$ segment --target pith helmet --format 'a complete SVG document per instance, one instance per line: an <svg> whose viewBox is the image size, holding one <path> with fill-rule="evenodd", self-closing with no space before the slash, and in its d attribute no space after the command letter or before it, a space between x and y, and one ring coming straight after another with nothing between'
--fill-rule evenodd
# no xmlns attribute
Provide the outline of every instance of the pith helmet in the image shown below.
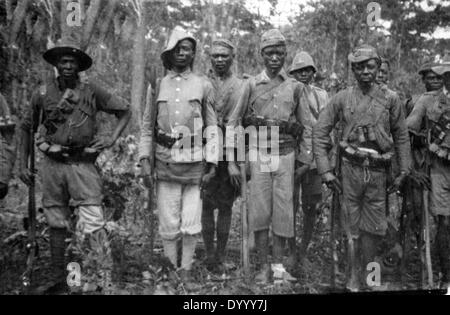
<svg viewBox="0 0 450 315"><path fill-rule="evenodd" d="M176 47L179 42L186 39L191 41L194 45L194 51L196 50L197 42L195 38L187 33L187 32L181 29L177 28L175 28L172 32L167 43L165 48L161 54L161 58L165 67L170 69L170 62L169 55L172 50Z"/></svg>
<svg viewBox="0 0 450 315"><path fill-rule="evenodd" d="M314 69L314 72L317 72L317 68L312 58L307 52L303 51L298 53L297 53L289 70L289 74L291 74L296 71L304 68L311 67Z"/></svg>

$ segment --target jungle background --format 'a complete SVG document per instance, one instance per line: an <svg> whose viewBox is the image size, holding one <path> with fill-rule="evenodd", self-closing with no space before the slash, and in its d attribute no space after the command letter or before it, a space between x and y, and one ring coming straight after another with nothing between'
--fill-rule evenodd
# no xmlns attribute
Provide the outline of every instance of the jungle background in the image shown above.
<svg viewBox="0 0 450 315"><path fill-rule="evenodd" d="M163 252L156 236L154 255L149 257L150 218L156 214L149 213L147 192L137 178L137 146L147 87L165 73L159 56L173 27L183 27L192 33L199 40L194 70L204 74L210 67L209 50L213 37L231 38L237 48L234 71L239 74L255 75L262 70L259 53L259 38L264 31L278 26L287 38L289 54L286 65L290 64L297 50L306 50L313 56L319 68L315 83L332 92L353 82L347 58L352 49L360 43L368 43L377 47L381 55L391 62L392 73L389 85L405 99L424 90L416 71L425 60L439 60L450 46L450 1L401 0L397 1L380 0L382 24L372 28L367 25L367 0L347 0L299 1L287 23L276 23L277 10L284 0L237 1L201 0L78 0L82 13L80 26L70 27L67 22L69 0L0 0L0 87L14 114L19 120L29 104L31 93L54 74L54 70L42 59L42 53L64 36L73 36L94 59L94 66L84 74L85 78L99 83L131 105L133 118L121 140L110 150L104 153L98 161L104 175L106 192L105 205L108 212L114 237L112 241L115 258L114 278L118 284L116 294L184 294L183 288L168 286L160 258ZM309 266L299 266L297 284L261 287L241 281L239 256L240 244L240 224L239 201L236 203L227 264L227 275L218 277L207 272L201 265L202 249L200 243L196 263L198 281L205 285L201 294L329 293L329 267L330 263L328 205L326 197L316 226L317 230L308 252ZM12 181L10 194L0 206L0 294L21 294L20 274L25 268L25 232L22 221L27 215L27 190L16 176ZM40 252L35 271L36 285L45 283L50 271L47 228L41 210L38 214L38 240ZM417 289L417 264L412 264L408 280L397 281L396 289ZM113 121L105 116L100 116L101 132L108 132ZM398 200L390 203L394 213L398 213ZM255 7L255 3L269 9L264 14ZM297 231L302 231L300 210ZM38 176L38 206L40 201ZM96 288L84 288L85 293Z"/></svg>

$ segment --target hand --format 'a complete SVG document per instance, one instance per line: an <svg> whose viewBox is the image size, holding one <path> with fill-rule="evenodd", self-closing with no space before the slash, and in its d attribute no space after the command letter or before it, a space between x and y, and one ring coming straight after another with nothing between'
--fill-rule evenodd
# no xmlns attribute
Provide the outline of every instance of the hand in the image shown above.
<svg viewBox="0 0 450 315"><path fill-rule="evenodd" d="M140 161L141 166L141 175L140 175L143 179L144 186L149 189L150 189L152 185L151 176L151 169L150 162L148 158L145 158Z"/></svg>
<svg viewBox="0 0 450 315"><path fill-rule="evenodd" d="M242 180L239 167L234 163L233 162L229 162L228 165L228 171L232 185L236 188L240 188L241 186L241 180Z"/></svg>
<svg viewBox="0 0 450 315"><path fill-rule="evenodd" d="M335 175L330 172L328 172L322 175L322 181L331 189L339 193L340 195L342 192L342 186L340 182L336 177Z"/></svg>
<svg viewBox="0 0 450 315"><path fill-rule="evenodd" d="M414 170L406 177L416 185L416 186L424 188L429 191L430 189L431 191L431 181L429 177L425 173Z"/></svg>
<svg viewBox="0 0 450 315"><path fill-rule="evenodd" d="M297 168L296 167L295 175L295 179L298 180L302 178L310 169L310 166L305 164L301 166Z"/></svg>
<svg viewBox="0 0 450 315"><path fill-rule="evenodd" d="M28 167L22 166L24 167L20 167L20 170L19 177L25 185L30 186L32 185L35 175L34 173L30 171Z"/></svg>
<svg viewBox="0 0 450 315"><path fill-rule="evenodd" d="M113 146L116 140L109 136L100 136L102 137L97 137L89 144L90 148L100 151L107 149Z"/></svg>
<svg viewBox="0 0 450 315"><path fill-rule="evenodd" d="M388 194L391 194L395 192L395 193L400 194L400 189L407 175L405 174L407 173L401 173L394 181L394 182L388 189Z"/></svg>
<svg viewBox="0 0 450 315"><path fill-rule="evenodd" d="M203 176L202 180L202 184L208 184L216 175L216 166L212 164L207 164L209 165L209 169L207 173Z"/></svg>
<svg viewBox="0 0 450 315"><path fill-rule="evenodd" d="M201 199L203 199L204 191L205 191L205 187L216 175L216 165L208 163L208 165L209 169L207 173L203 175L202 180L200 185L200 189Z"/></svg>

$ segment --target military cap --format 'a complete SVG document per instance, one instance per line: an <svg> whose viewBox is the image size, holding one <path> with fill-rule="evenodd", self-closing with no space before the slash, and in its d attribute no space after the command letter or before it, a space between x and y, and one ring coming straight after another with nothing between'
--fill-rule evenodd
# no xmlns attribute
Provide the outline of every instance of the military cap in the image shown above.
<svg viewBox="0 0 450 315"><path fill-rule="evenodd" d="M289 69L289 74L291 74L296 71L302 69L309 67L312 67L314 70L314 72L317 72L317 68L312 58L307 52L303 51L302 51L298 53L297 53L290 68Z"/></svg>
<svg viewBox="0 0 450 315"><path fill-rule="evenodd" d="M273 46L286 45L286 39L278 29L271 29L263 34L261 38L260 50L262 51L263 50L268 47Z"/></svg>
<svg viewBox="0 0 450 315"><path fill-rule="evenodd" d="M379 61L381 60L375 48L369 45L365 44L364 44L360 46L356 48L355 48L353 52L349 54L348 59L351 63L357 63L365 61L372 59L375 59Z"/></svg>
<svg viewBox="0 0 450 315"><path fill-rule="evenodd" d="M60 39L54 47L47 50L43 55L44 60L56 67L58 62L61 57L65 55L69 55L73 56L77 58L79 62L79 71L86 71L91 67L93 62L92 58L83 51L82 51L77 43L75 43L75 40L68 37Z"/></svg>
<svg viewBox="0 0 450 315"><path fill-rule="evenodd" d="M228 48L234 51L235 50L235 46L232 43L232 42L226 39L220 38L213 40L212 45L213 46L221 46L227 48Z"/></svg>
<svg viewBox="0 0 450 315"><path fill-rule="evenodd" d="M161 54L161 58L165 67L170 69L170 60L169 55L172 50L182 41L187 39L191 41L194 45L194 52L196 49L197 43L196 39L185 31L179 28L175 28L172 32L167 43L165 48Z"/></svg>
<svg viewBox="0 0 450 315"><path fill-rule="evenodd" d="M450 72L450 51L447 51L441 63L440 63L434 67L432 67L432 70L439 75L443 75L448 72Z"/></svg>

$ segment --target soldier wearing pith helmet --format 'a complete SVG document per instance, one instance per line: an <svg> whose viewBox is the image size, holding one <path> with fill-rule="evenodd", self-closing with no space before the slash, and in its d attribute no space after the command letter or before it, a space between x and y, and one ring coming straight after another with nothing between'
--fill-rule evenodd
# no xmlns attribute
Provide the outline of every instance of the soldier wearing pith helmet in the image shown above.
<svg viewBox="0 0 450 315"><path fill-rule="evenodd" d="M306 126L303 135L296 161L296 171L294 193L294 211L297 211L299 206L299 195L301 186L302 209L304 214L303 219L303 229L302 240L300 248L300 257L306 258L307 249L312 237L317 213L317 205L322 199L322 183L321 178L317 171L316 163L310 159L312 148L312 127L317 122L319 115L326 106L328 102L328 95L326 91L312 84L314 77L317 72L317 68L313 59L307 52L301 51L296 54L288 73L297 80L305 85L305 96L309 101L301 104L307 107L303 110L310 115L311 124ZM293 253L295 248L295 243L290 246Z"/></svg>
<svg viewBox="0 0 450 315"><path fill-rule="evenodd" d="M337 191L341 196L341 208L345 218L344 223L347 233L347 237L353 240L355 255L350 261L351 271L347 284L349 290L358 290L362 279L357 272L360 258L362 273L367 269L368 264L375 261L378 243L386 233L387 228L386 205L386 188L390 193L398 190L410 169L410 146L407 128L400 100L396 94L386 93L375 81L380 64L380 58L375 49L367 44L358 47L348 56L357 84L336 94L321 114L318 122L313 129L313 148L319 173L326 184ZM341 169L333 170L328 155L332 145L330 134L339 124L338 134L342 134L339 140L340 159ZM400 174L388 189L387 175L391 161L394 156L398 159ZM340 179L335 175L340 174Z"/></svg>

